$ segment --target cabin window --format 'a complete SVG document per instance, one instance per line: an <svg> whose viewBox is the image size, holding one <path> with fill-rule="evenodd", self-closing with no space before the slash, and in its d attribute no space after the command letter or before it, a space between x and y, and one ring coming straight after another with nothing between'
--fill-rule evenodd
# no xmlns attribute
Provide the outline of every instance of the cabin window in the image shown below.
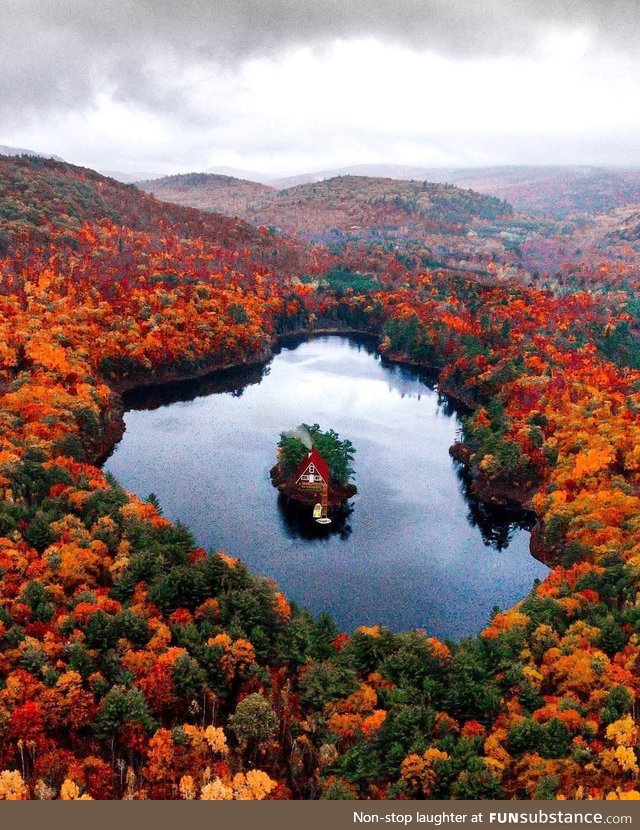
<svg viewBox="0 0 640 830"><path fill-rule="evenodd" d="M310 464L308 468L309 473L314 474L315 472L315 468L314 464Z"/></svg>

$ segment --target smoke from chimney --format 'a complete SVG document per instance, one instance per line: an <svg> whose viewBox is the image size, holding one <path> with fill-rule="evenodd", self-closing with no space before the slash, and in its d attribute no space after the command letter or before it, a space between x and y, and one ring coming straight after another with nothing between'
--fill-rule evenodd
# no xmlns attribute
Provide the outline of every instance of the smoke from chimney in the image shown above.
<svg viewBox="0 0 640 830"><path fill-rule="evenodd" d="M312 437L308 430L302 424L292 430L281 433L283 437L291 438L295 438L301 442L309 450L311 450L313 446L313 442Z"/></svg>

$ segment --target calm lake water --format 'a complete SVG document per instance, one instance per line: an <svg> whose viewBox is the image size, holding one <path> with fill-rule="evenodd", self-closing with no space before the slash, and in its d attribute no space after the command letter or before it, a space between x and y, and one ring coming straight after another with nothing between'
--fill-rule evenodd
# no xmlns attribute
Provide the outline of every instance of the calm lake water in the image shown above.
<svg viewBox="0 0 640 830"><path fill-rule="evenodd" d="M419 626L434 635L455 639L481 631L495 605L506 608L527 594L536 578L543 578L548 568L530 556L527 517L523 514L488 511L468 496L463 478L447 451L459 431L460 418L448 400L438 395L432 382L412 370L383 363L371 344L332 335L283 348L266 369L227 373L202 380L140 390L126 398L126 433L105 466L123 486L143 497L155 492L167 517L189 525L201 545L241 557L252 571L275 579L286 595L314 612L329 611L345 631L362 624L382 624L399 631ZM357 493L351 503L353 510L326 530L298 511L288 509L268 479L280 433L304 422L331 428L354 443Z"/></svg>

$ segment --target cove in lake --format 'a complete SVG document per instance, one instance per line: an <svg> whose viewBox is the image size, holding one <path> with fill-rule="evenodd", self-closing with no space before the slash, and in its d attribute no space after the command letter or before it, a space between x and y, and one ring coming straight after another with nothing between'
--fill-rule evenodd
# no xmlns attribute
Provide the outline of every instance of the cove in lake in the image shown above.
<svg viewBox="0 0 640 830"><path fill-rule="evenodd" d="M143 497L155 492L168 518L188 524L200 544L241 558L253 572L275 579L286 596L315 613L329 611L343 631L362 625L382 624L394 630L421 628L438 637L455 639L480 632L494 606L509 607L527 594L536 578L544 578L548 569L529 554L529 515L488 509L469 497L462 472L447 452L460 429L460 418L451 402L438 394L432 381L413 370L383 362L370 342L331 336L285 346L267 367L220 374L201 380L140 389L126 396L126 433L105 466L124 487ZM280 432L303 422L331 427L354 443L357 493L344 515L327 530L285 503L268 479Z"/></svg>

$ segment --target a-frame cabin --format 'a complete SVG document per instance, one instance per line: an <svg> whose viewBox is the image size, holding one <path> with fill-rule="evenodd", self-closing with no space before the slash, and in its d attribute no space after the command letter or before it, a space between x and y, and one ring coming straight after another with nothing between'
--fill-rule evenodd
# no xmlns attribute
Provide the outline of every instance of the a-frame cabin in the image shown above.
<svg viewBox="0 0 640 830"><path fill-rule="evenodd" d="M314 447L299 464L296 471L296 485L304 487L312 487L318 489L323 485L328 487L330 474L328 465L317 450Z"/></svg>

